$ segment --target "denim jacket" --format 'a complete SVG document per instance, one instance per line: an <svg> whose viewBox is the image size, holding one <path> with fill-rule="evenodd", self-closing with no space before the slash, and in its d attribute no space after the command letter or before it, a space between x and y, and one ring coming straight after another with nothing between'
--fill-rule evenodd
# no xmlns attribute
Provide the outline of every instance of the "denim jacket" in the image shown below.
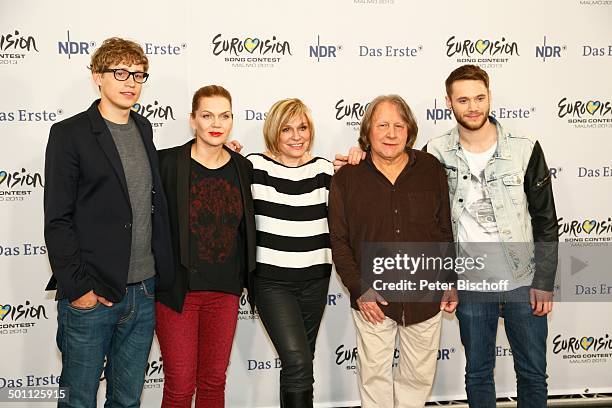
<svg viewBox="0 0 612 408"><path fill-rule="evenodd" d="M505 129L494 117L489 117L489 121L497 127L497 148L484 170L488 190L508 266L515 281L532 281L531 287L548 291L553 291L557 260L558 227L549 169L546 164L540 145L521 134ZM457 241L457 224L465 206L464 198L468 192L470 180L470 171L467 160L459 142L459 130L457 126L444 134L429 141L424 149L439 159L446 171L449 189L453 234Z"/></svg>

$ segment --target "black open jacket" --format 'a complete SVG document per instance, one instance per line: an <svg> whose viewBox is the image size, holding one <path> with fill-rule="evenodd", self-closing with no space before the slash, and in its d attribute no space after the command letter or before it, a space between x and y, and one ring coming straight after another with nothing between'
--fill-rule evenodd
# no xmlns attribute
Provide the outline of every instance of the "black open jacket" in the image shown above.
<svg viewBox="0 0 612 408"><path fill-rule="evenodd" d="M178 312L182 311L184 300L189 288L190 265L191 266L189 241L190 237L189 228L189 197L192 139L183 145L159 151L161 177L168 205L175 272L174 284L168 290L159 290L156 295L157 300ZM243 259L241 276L243 287L249 288L249 298L252 306L254 301L252 289L253 275L256 263L255 222L253 201L251 192L252 170L252 163L241 155L226 148L236 165L239 180L244 212L244 218L240 227L245 241Z"/></svg>

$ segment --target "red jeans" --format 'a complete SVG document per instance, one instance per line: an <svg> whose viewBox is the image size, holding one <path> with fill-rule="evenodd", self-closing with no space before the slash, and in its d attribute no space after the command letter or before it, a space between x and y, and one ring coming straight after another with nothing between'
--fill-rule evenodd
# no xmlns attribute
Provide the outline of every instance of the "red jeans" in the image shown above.
<svg viewBox="0 0 612 408"><path fill-rule="evenodd" d="M190 408L197 383L196 408L224 408L224 396L226 376L237 319L239 296L220 292L194 291L187 294L181 314L158 302L156 304L157 336L161 350L165 380L163 393L162 408Z"/></svg>

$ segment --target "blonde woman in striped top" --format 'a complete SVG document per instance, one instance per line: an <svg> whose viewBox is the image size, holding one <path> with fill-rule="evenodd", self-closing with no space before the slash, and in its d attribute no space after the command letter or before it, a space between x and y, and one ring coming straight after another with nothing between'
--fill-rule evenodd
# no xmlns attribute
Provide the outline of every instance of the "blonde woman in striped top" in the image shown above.
<svg viewBox="0 0 612 408"><path fill-rule="evenodd" d="M327 216L328 191L333 170L332 162L319 157L312 157L311 152L314 136L313 121L309 110L300 99L285 99L277 102L269 110L263 130L267 151L262 154L252 154L247 157L254 166L252 189L255 209L257 236L257 262L254 286L255 302L262 321L275 347L281 361L280 390L281 407L313 407L313 363L316 339L325 306L332 263Z"/></svg>

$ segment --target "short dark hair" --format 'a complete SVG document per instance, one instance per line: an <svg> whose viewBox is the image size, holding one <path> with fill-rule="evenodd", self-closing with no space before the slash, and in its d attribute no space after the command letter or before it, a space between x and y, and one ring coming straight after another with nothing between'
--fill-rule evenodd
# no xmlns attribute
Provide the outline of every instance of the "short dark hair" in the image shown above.
<svg viewBox="0 0 612 408"><path fill-rule="evenodd" d="M448 77L445 82L447 96L451 97L452 85L455 81L464 80L474 80L483 82L487 90L489 90L489 77L486 71L479 67L479 66L467 64L459 67L452 71Z"/></svg>

